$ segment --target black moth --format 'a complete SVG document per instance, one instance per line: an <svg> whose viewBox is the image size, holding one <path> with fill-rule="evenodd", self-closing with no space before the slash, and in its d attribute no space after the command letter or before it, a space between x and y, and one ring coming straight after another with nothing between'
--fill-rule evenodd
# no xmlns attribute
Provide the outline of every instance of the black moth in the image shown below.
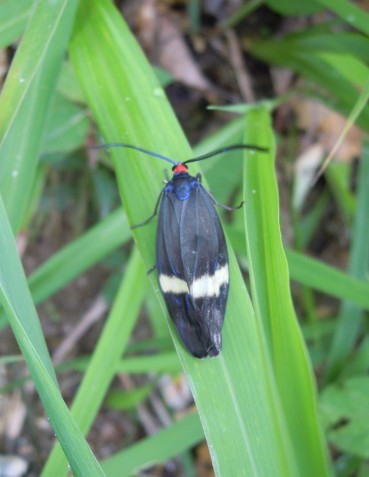
<svg viewBox="0 0 369 477"><path fill-rule="evenodd" d="M201 175L190 176L186 164L203 160L215 155L237 149L247 149L266 152L265 148L241 144L223 148L183 162L176 162L166 157L129 144L114 143L97 147L111 147L115 146L129 148L157 157L173 164L173 178L167 181L159 196L153 214L145 221L131 227L133 228L145 225L159 213L156 240L156 264L160 287L170 315L184 345L193 356L200 358L217 356L222 349L222 339L221 332L224 320L229 287L229 272L227 247L223 231L215 205L231 210L242 207L233 208L219 204L215 199L201 184Z"/></svg>

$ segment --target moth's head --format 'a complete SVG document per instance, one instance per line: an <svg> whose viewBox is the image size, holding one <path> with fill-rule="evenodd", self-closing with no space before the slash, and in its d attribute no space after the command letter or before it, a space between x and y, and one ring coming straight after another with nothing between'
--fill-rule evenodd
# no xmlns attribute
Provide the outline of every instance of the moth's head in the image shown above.
<svg viewBox="0 0 369 477"><path fill-rule="evenodd" d="M186 173L188 170L188 166L186 164L182 163L177 163L179 164L175 164L172 168L173 174L175 174Z"/></svg>

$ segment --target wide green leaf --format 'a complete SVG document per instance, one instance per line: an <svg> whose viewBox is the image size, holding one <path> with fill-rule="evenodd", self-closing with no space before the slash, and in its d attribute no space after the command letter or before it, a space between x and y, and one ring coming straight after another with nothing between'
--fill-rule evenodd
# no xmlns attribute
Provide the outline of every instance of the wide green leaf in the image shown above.
<svg viewBox="0 0 369 477"><path fill-rule="evenodd" d="M173 331L175 344L186 373L199 410L217 474L234 475L241 468L250 475L271 475L277 471L280 475L296 475L294 456L289 453L290 446L265 345L256 327L252 308L234 256L230 252L231 287L223 335L224 347L220 356L214 359L196 360L184 350ZM131 34L110 2L104 0L81 3L70 50L72 62L80 79L87 100L107 142L123 141L153 150L180 160L190 156L190 151L183 134L161 88ZM163 165L157 160L141 156L133 151L116 151L112 153L120 190L130 223L137 223L149 216L160 191ZM147 268L154 263L154 229L153 224L135 231L134 235ZM157 289L156 277L151 275L153 286Z"/></svg>

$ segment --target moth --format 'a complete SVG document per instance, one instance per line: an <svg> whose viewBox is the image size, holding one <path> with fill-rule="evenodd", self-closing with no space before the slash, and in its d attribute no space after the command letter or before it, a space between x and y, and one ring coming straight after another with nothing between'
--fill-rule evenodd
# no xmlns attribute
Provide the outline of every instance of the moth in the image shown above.
<svg viewBox="0 0 369 477"><path fill-rule="evenodd" d="M182 162L177 162L167 157L130 144L113 143L102 146L111 147L116 146L133 149L172 163L173 177L166 182L157 200L153 214L148 219L130 228L145 226L158 214L156 238L156 265L159 283L169 314L186 349L196 358L216 357L222 349L222 330L226 308L229 288L229 267L226 241L216 206L229 210L239 209L243 203L236 207L230 207L218 203L214 197L202 186L200 173L195 176L189 175L187 164L204 160L216 155L238 149L246 149L265 152L266 148L241 144L225 147Z"/></svg>

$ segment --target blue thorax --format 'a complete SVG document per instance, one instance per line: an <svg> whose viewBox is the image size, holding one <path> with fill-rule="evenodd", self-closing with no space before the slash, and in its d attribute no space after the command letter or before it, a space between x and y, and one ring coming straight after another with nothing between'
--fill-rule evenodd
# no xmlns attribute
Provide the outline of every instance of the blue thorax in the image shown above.
<svg viewBox="0 0 369 477"><path fill-rule="evenodd" d="M184 201L188 199L192 190L200 183L192 176L191 176L186 172L179 172L181 173L174 174L171 180L167 184L164 189L167 193L168 192L174 193L179 200Z"/></svg>

